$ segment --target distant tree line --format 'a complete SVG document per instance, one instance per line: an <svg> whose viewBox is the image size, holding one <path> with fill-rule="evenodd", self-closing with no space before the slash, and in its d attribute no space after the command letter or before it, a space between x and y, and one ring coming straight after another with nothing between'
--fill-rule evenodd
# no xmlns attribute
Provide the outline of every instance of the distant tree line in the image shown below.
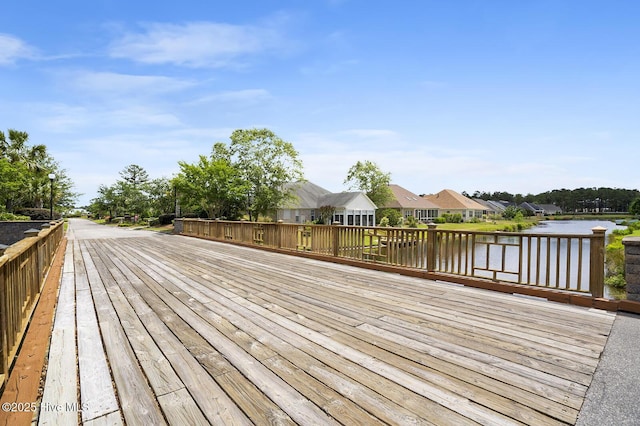
<svg viewBox="0 0 640 426"><path fill-rule="evenodd" d="M511 194L507 192L490 192L476 191L472 194L462 192L465 196L487 200L506 201L518 204L525 202L540 204L553 204L559 207L565 212L629 212L633 202L640 197L640 191L636 190L601 187L600 188L557 189L537 194Z"/></svg>

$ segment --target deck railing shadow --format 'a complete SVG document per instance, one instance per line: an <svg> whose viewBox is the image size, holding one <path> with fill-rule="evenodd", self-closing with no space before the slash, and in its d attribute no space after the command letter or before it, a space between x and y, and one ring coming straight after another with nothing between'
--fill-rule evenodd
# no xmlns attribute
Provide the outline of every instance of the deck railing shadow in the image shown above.
<svg viewBox="0 0 640 426"><path fill-rule="evenodd" d="M595 227L591 234L572 235L501 232L482 232L439 230L433 223L426 228L402 228L272 223L191 219L177 219L175 223L176 232L191 236L272 248L285 251L306 252L318 255L386 265L434 273L588 294L596 298L604 297L604 281L605 228Z"/></svg>
<svg viewBox="0 0 640 426"><path fill-rule="evenodd" d="M42 230L35 229L27 233L27 237L6 248L0 257L0 391L3 389L10 369L23 338L40 295L47 274L53 261L54 255L64 235L64 226L62 220L45 226Z"/></svg>

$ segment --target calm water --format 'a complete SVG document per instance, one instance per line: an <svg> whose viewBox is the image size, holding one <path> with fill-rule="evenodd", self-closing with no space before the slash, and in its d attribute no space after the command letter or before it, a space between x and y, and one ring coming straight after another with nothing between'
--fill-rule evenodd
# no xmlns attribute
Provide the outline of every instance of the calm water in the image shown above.
<svg viewBox="0 0 640 426"><path fill-rule="evenodd" d="M539 233L562 234L592 234L592 229L595 227L603 227L607 229L607 234L609 234L615 229L625 229L626 227L617 225L613 222L609 221L587 220L561 220L555 221L541 221L539 225L523 232L524 233Z"/></svg>
<svg viewBox="0 0 640 426"><path fill-rule="evenodd" d="M593 227L603 227L607 229L606 234L607 236L617 229L624 229L627 227L618 225L610 221L586 220L568 220L566 221L542 221L539 225L529 230L523 231L523 233L550 234L592 234ZM605 297L618 299L627 297L625 291L610 287L605 284ZM588 274L588 269L582 272Z"/></svg>

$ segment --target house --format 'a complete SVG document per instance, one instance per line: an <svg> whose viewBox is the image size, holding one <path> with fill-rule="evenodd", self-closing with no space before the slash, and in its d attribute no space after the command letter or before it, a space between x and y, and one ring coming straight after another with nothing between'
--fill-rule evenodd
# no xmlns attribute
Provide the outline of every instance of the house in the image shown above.
<svg viewBox="0 0 640 426"><path fill-rule="evenodd" d="M444 189L436 194L428 195L424 196L424 198L438 207L440 217L444 214L461 214L463 221L468 221L474 219L481 219L487 213L487 209L483 205L452 190L448 189Z"/></svg>
<svg viewBox="0 0 640 426"><path fill-rule="evenodd" d="M403 218L405 219L410 216L415 217L417 221L429 222L438 217L438 206L428 200L413 193L399 185L394 184L390 184L389 187L393 195L394 199L386 204L385 204L384 208L389 208L398 210Z"/></svg>
<svg viewBox="0 0 640 426"><path fill-rule="evenodd" d="M539 216L543 216L545 212L543 208L540 206L534 203L526 202L522 202L518 207L523 210L530 213L527 214L532 215Z"/></svg>
<svg viewBox="0 0 640 426"><path fill-rule="evenodd" d="M376 206L364 192L351 192L333 193L321 187L310 182L289 184L295 198L285 206L277 210L276 219L288 223L303 223L317 221L321 216L321 209L325 207L333 211L329 223L337 222L342 225L369 226L374 226Z"/></svg>
<svg viewBox="0 0 640 426"><path fill-rule="evenodd" d="M485 200L478 198L474 198L473 200L480 204L484 206L486 210L488 215L501 215L506 209L505 205L497 201L489 200Z"/></svg>
<svg viewBox="0 0 640 426"><path fill-rule="evenodd" d="M563 212L561 208L553 204L539 204L540 207L544 210L544 214L547 215L551 215L562 214Z"/></svg>

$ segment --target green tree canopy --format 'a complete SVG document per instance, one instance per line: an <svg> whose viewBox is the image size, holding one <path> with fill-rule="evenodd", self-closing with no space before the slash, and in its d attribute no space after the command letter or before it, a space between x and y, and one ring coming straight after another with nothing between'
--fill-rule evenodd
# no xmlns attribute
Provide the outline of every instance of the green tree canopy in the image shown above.
<svg viewBox="0 0 640 426"><path fill-rule="evenodd" d="M244 205L245 197L248 189L241 179L238 171L231 162L228 150L223 143L215 143L210 158L200 154L198 163L191 164L184 162L179 162L181 172L174 178L173 183L180 195L181 205L191 209L197 207L205 211L210 218L224 217L234 219L239 216L239 212Z"/></svg>
<svg viewBox="0 0 640 426"><path fill-rule="evenodd" d="M138 165L132 164L125 167L120 173L120 179L110 186L101 185L98 190L98 197L92 200L88 210L97 215L103 215L107 214L112 217L129 214L141 217L154 217L160 214L173 211L174 202L173 191L169 179L161 178L150 180L149 176L145 169Z"/></svg>
<svg viewBox="0 0 640 426"><path fill-rule="evenodd" d="M66 173L48 152L45 145L28 145L29 136L27 132L9 129L7 133L0 131L0 201L5 209L10 212L24 209L49 207L51 200L51 182L48 176L51 172L56 176L53 185L53 198L54 206L58 209L64 209L71 208L77 198L78 194L72 192L73 185Z"/></svg>
<svg viewBox="0 0 640 426"><path fill-rule="evenodd" d="M344 183L348 185L350 189L357 189L365 192L366 194L378 208L382 208L393 199L393 195L389 187L391 177L391 173L386 173L381 170L376 163L367 160L363 162L359 161L350 168Z"/></svg>
<svg viewBox="0 0 640 426"><path fill-rule="evenodd" d="M244 130L240 129L234 131L230 138L229 153L243 183L243 188L246 192L247 205L250 218L257 220L259 215L266 216L275 212L278 207L284 205L291 197L291 188L287 188L286 183L303 181L303 166L298 153L290 142L284 141L268 129L252 129Z"/></svg>

